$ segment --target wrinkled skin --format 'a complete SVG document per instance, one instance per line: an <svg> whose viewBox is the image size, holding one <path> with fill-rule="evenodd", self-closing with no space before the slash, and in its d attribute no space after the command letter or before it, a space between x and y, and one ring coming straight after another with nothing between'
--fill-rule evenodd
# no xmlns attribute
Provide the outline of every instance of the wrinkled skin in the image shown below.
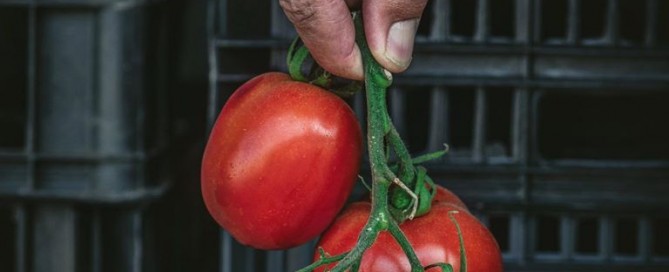
<svg viewBox="0 0 669 272"><path fill-rule="evenodd" d="M331 93L306 83L292 81L288 75L280 73L266 73L252 79L237 89L224 106L212 131L204 153L201 172L201 187L204 201L212 217L240 243L259 249L283 249L299 245L316 237L331 223L343 206L356 181L361 153L361 130L353 112L344 101Z"/></svg>
<svg viewBox="0 0 669 272"><path fill-rule="evenodd" d="M450 263L456 272L460 272L460 260L459 241L455 225L448 216L449 212L456 211L453 215L461 228L467 256L468 272L503 272L501 254L493 235L473 216L455 205L443 201L434 203L430 212L425 215L403 223L400 227L412 245L422 265L425 266L436 263ZM322 237L317 247L321 247L329 254L333 256L349 251L356 243L359 233L366 222L371 210L371 204L367 202L356 202L347 207ZM364 253L360 268L360 272L399 272L410 271L409 261L400 247L391 235L386 232L382 232L373 245ZM326 267L332 268L334 264L322 266L314 271L325 271ZM433 272L440 272L441 268L433 268L426 271ZM314 261L318 260L319 256L315 252Z"/></svg>

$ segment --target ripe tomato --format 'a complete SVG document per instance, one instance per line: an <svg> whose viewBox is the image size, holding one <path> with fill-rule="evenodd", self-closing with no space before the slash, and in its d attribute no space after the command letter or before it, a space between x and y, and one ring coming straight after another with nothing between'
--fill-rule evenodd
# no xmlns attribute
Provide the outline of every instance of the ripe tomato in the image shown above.
<svg viewBox="0 0 669 272"><path fill-rule="evenodd" d="M472 215L449 203L435 203L429 213L417 218L405 222L399 226L412 245L422 265L425 266L436 263L450 263L456 272L460 272L460 261L459 240L455 226L448 216L449 211L459 211L453 215L462 231L467 257L467 272L495 272L502 271L502 262L500 250L492 234ZM358 234L364 226L370 213L371 207L370 202L357 202L352 204L341 214L324 234L317 245L333 256L349 251L357 242ZM364 253L360 267L360 272L397 272L410 271L409 262L401 248L388 232L382 232L372 246ZM335 264L321 266L315 271L323 271L327 268L332 268ZM432 272L442 271L439 267L426 270ZM314 256L314 261L319 258L318 251Z"/></svg>
<svg viewBox="0 0 669 272"><path fill-rule="evenodd" d="M464 203L459 197L449 190L439 185L436 185L437 189L436 193L433 199L433 203L437 203L444 202L449 203L465 211L469 211L465 204Z"/></svg>
<svg viewBox="0 0 669 272"><path fill-rule="evenodd" d="M237 89L224 106L213 128L204 153L201 172L201 187L204 201L210 213L217 222L242 244L261 249L282 249L299 245L316 237L332 222L350 194L357 178L361 152L361 130L353 112L343 100L333 94L311 84L293 81L288 75L280 73L266 73L252 79Z"/></svg>

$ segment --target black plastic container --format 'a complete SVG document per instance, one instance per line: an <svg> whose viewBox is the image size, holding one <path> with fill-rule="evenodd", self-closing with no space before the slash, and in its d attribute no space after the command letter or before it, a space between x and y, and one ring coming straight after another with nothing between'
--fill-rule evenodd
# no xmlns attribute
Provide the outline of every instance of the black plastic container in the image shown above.
<svg viewBox="0 0 669 272"><path fill-rule="evenodd" d="M664 26L669 20L668 1L586 0L541 1L537 0L431 0L428 4L419 28L412 65L405 73L397 75L390 94L390 111L396 125L414 153L437 150L446 142L452 149L443 160L427 164L432 177L461 196L496 236L504 255L507 271L660 271L669 269L669 239L664 230L668 223L669 163L669 107L669 33ZM225 99L240 83L256 74L271 70L285 70L284 58L287 46L295 33L275 1L253 1L211 0L210 5L210 84L209 121L211 125ZM222 231L220 271L292 271L310 262L312 251L309 245L294 250L267 253L248 249L238 245ZM364 121L363 96L359 95L351 102ZM253 27L247 27L249 18L254 18Z"/></svg>
<svg viewBox="0 0 669 272"><path fill-rule="evenodd" d="M167 15L163 1L25 1L0 1L0 193L0 271L145 271L155 267L147 253L153 246L146 232L149 225L143 204L159 197L167 190L170 184L167 172L170 120L167 91Z"/></svg>

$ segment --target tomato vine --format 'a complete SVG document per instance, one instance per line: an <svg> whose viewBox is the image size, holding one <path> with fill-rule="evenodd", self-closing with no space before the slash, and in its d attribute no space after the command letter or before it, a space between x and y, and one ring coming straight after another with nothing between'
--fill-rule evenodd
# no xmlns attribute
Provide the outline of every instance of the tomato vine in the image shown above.
<svg viewBox="0 0 669 272"><path fill-rule="evenodd" d="M308 49L297 40L291 45L287 57L289 73L268 72L257 76L240 86L226 102L211 132L202 160L201 185L203 200L212 217L240 243L254 248L267 250L292 248L320 236L313 263L298 271L436 271L502 271L501 254L492 234L470 213L466 206L455 194L434 183L421 163L444 155L446 150L412 157L391 120L386 103L387 90L393 81L393 75L376 62L367 43L362 22L362 14L353 13L357 44L361 52L364 70L364 81L345 81L332 76L314 61L309 69L302 69L305 63L310 63ZM359 170L362 148L362 132L357 118L345 101L334 95L347 96L362 89L364 83L367 104L367 149L372 179L370 186L363 182L372 193L368 199L352 203L342 210L354 187ZM477 261L467 263L465 244L470 257ZM306 166L309 170L295 171Z"/></svg>
<svg viewBox="0 0 669 272"><path fill-rule="evenodd" d="M373 57L366 41L362 20L362 14L354 11L353 15L356 31L356 41L362 54L365 77L364 81L367 105L367 141L372 179L371 202L371 213L358 238L357 244L347 253L330 256L320 248L320 259L298 272L312 271L322 265L337 263L330 272L357 271L363 254L375 241L381 232L386 231L392 235L407 256L412 272L416 272L439 266L444 271L453 271L451 264L439 263L423 267L409 241L399 227L401 223L428 212L437 188L428 175L426 169L415 165L427 160L437 158L445 153L445 150L414 158L410 154L389 116L386 103L387 88L392 84L392 74L379 65ZM290 74L297 80L308 81L302 74L301 67L306 55L304 47L296 48L296 42L291 47L288 57ZM465 263L466 258L461 234L458 226L457 230L460 237L461 263ZM391 154L395 155L397 163L390 163ZM465 272L467 267L462 266L460 271ZM455 219L451 217L452 221L457 225Z"/></svg>

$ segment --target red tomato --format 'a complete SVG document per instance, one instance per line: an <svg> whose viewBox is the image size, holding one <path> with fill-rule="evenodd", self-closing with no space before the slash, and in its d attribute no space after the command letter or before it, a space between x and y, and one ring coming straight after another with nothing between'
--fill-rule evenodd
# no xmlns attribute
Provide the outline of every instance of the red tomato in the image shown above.
<svg viewBox="0 0 669 272"><path fill-rule="evenodd" d="M283 249L302 244L318 236L332 221L343 206L357 179L361 152L361 130L353 112L343 100L333 94L313 85L294 81L284 73L266 73L252 79L237 89L224 106L212 131L204 153L201 172L201 187L204 201L210 213L217 222L242 244L261 249Z"/></svg>
<svg viewBox="0 0 669 272"><path fill-rule="evenodd" d="M459 240L455 226L448 216L449 211L460 211L454 215L462 231L467 257L467 272L494 272L503 271L501 253L493 236L475 217L456 206L443 202L434 204L430 212L420 217L404 222L400 227L412 245L422 265L425 266L436 263L450 263L456 272L460 272L460 261ZM351 205L337 218L333 224L324 234L318 244L329 254L334 256L351 250L358 238L358 234L364 226L370 213L371 207L370 202L356 202ZM360 272L399 272L410 271L409 262L401 248L390 234L383 231L372 246L364 253L360 268ZM325 271L326 267L332 268L334 264L322 266L315 271ZM440 268L431 268L429 272L441 271ZM315 253L314 260L319 258L319 253Z"/></svg>
<svg viewBox="0 0 669 272"><path fill-rule="evenodd" d="M437 189L436 193L433 199L433 203L437 203L444 202L449 203L465 211L469 211L467 207L464 203L459 197L449 190L439 185L436 185Z"/></svg>

